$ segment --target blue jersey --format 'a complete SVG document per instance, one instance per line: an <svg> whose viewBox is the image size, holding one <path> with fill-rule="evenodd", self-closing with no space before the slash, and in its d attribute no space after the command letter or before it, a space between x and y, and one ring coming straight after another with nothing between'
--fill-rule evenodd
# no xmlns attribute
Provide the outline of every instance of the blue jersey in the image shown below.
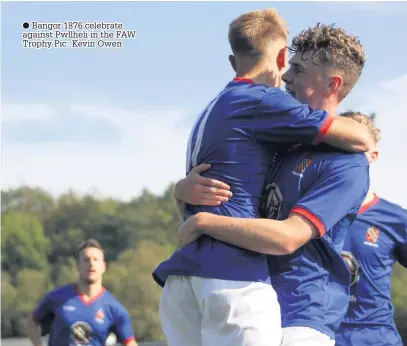
<svg viewBox="0 0 407 346"><path fill-rule="evenodd" d="M282 160L282 165L276 174L270 178L274 183L276 191L275 195L280 204L275 218L285 219L292 213L296 213L306 218L318 229L319 237L312 240L291 254L280 256L268 256L268 260L271 282L277 293L281 309L283 328L298 326L313 328L327 335L332 339L346 312L349 300L349 271L341 255L347 230L355 218L369 188L369 164L364 154L350 154L341 152L322 144L317 148L290 154Z"/></svg>
<svg viewBox="0 0 407 346"><path fill-rule="evenodd" d="M115 333L120 341L125 344L135 339L130 317L126 310L114 296L104 289L98 296L89 301L85 301L77 290L76 285L70 284L55 289L46 294L34 312L34 318L38 323L47 325L50 321L48 346L104 346L107 338L110 332Z"/></svg>
<svg viewBox="0 0 407 346"><path fill-rule="evenodd" d="M249 80L234 80L212 101L198 118L191 132L187 153L187 172L201 163L210 163L213 167L202 175L224 181L230 185L233 196L228 202L217 207L210 207L187 205L185 210L186 216L200 212L205 212L234 217L255 218L259 216L258 209L262 194L266 174L280 145L284 143L316 143L328 129L333 119L324 111L314 111L306 105L301 104L287 93L277 88L270 88L261 84L254 84ZM216 240L207 236L202 236L196 241L176 252L166 261L160 264L153 274L154 278L160 285L164 285L166 278L170 275L194 276L218 279L246 281L268 281L268 273L266 256L248 251Z"/></svg>
<svg viewBox="0 0 407 346"><path fill-rule="evenodd" d="M402 346L402 342L395 325L393 306L391 300L391 287L392 267L395 261L399 261L403 266L407 267L407 211L399 206L380 198L375 197L372 201L362 207L356 220L349 231L343 251L343 255L347 262L351 273L351 297L348 311L336 337L336 345L343 346L353 345Z"/></svg>

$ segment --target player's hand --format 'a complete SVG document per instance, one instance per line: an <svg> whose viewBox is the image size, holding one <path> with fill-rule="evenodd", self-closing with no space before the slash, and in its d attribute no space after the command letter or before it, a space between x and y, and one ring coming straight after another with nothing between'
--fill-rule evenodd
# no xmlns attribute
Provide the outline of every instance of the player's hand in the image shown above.
<svg viewBox="0 0 407 346"><path fill-rule="evenodd" d="M207 178L200 176L201 173L210 169L211 165L209 164L201 164L191 170L187 177L181 180L175 185L174 192L174 197L186 203L193 205L216 206L220 205L223 202L227 202L232 195L230 191L230 186L218 180Z"/></svg>
<svg viewBox="0 0 407 346"><path fill-rule="evenodd" d="M194 216L191 216L182 224L177 233L178 243L178 249L182 249L182 248L196 240L202 233L199 230L197 226L197 215L192 215Z"/></svg>

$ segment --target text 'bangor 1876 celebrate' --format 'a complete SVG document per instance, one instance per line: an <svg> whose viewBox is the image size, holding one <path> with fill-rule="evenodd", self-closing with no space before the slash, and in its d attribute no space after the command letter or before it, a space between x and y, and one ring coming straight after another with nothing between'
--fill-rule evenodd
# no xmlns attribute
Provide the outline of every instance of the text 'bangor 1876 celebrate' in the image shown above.
<svg viewBox="0 0 407 346"><path fill-rule="evenodd" d="M123 48L123 40L131 40L136 38L137 30L129 30L125 29L123 23L90 22L72 21L68 21L60 23L48 23L31 21L23 24L24 31L22 33L22 46L25 48L45 49L58 48Z"/></svg>

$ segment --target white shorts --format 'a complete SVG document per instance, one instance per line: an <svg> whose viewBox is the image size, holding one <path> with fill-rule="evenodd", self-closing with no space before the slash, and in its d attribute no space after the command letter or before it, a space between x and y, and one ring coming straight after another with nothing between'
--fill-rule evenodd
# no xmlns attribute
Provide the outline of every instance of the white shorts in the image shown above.
<svg viewBox="0 0 407 346"><path fill-rule="evenodd" d="M282 346L335 346L335 340L330 339L328 336L314 329L307 327L288 327L283 329L283 337Z"/></svg>
<svg viewBox="0 0 407 346"><path fill-rule="evenodd" d="M229 281L223 280L181 276L171 276L167 279L160 302L160 315L163 331L169 346L281 346L282 334L280 308L275 291L270 284L258 282Z"/></svg>

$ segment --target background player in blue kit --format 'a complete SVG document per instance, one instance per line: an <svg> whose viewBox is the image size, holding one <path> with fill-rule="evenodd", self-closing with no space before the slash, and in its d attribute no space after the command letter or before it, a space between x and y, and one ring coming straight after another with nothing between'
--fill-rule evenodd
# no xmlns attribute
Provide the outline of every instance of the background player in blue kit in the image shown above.
<svg viewBox="0 0 407 346"><path fill-rule="evenodd" d="M342 254L348 264L351 274L350 301L349 308L344 320L336 334L336 346L402 346L403 344L394 321L394 312L391 300L391 281L393 265L397 260L402 266L407 267L407 210L380 197L370 191L364 202L356 220L349 229ZM343 114L369 126L376 135L376 140L380 141L380 132L376 127L374 121L365 115L358 113L349 112ZM378 156L378 150L372 150L368 155L370 163L375 162Z"/></svg>
<svg viewBox="0 0 407 346"><path fill-rule="evenodd" d="M282 346L303 346L334 345L335 333L347 310L349 299L349 272L341 254L347 230L355 218L369 188L369 165L365 154L348 154L324 145L316 147L295 146L281 161L281 167L271 172L267 179L266 217L281 220L237 218L202 212L190 217L178 232L181 247L204 234L246 249L267 254L272 285L277 291L280 303L284 333ZM292 50L296 53L290 61L291 68L283 77L288 91L302 101L308 101L311 107L327 109L331 114L335 114L339 103L347 96L359 78L365 62L364 49L356 38L332 26L319 25L303 32L293 40Z"/></svg>
<svg viewBox="0 0 407 346"><path fill-rule="evenodd" d="M29 318L28 335L34 346L42 345L38 328L43 325L50 325L48 346L104 346L110 332L114 332L123 344L129 346L137 346L129 314L116 298L102 286L102 277L106 269L106 264L102 247L96 240L90 239L78 245L77 260L79 276L78 284L70 284L59 287L46 294Z"/></svg>
<svg viewBox="0 0 407 346"><path fill-rule="evenodd" d="M188 205L181 211L187 216L203 211L241 218L256 218L265 178L277 151L281 150L281 143L317 143L323 141L346 149L363 151L371 138L366 128L350 119L333 118L324 111L311 109L279 89L286 61L287 31L284 21L274 10L262 10L244 14L231 23L229 34L229 39L234 55L230 60L238 76L224 88L197 119L189 140L186 172L203 162L214 164L207 175L216 179L223 179L231 185L234 194L229 203L213 208L199 207ZM282 335L280 309L274 289L270 284L266 256L218 241L210 237L203 237L199 240L174 253L170 259L160 264L154 273L154 278L164 288L160 305L160 315L164 333L170 346L218 345L267 346L280 345ZM354 187L354 194L363 200L362 194L366 187L364 183ZM335 78L333 88L336 92L345 88L340 78ZM368 172L363 162L355 158L356 171ZM358 75L343 79L344 83L355 83ZM347 206L358 209L358 197ZM364 135L369 138L363 143Z"/></svg>

